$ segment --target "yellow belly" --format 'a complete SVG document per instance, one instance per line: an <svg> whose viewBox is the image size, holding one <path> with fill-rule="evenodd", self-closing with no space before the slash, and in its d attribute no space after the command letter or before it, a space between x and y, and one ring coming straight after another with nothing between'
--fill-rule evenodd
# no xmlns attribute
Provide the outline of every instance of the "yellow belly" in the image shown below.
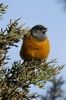
<svg viewBox="0 0 66 100"><path fill-rule="evenodd" d="M41 41L39 41L34 38L30 36L31 37L25 37L23 43L22 47L21 48L20 54L21 58L25 60L38 59L42 59L47 58L50 50L50 45L48 39Z"/></svg>

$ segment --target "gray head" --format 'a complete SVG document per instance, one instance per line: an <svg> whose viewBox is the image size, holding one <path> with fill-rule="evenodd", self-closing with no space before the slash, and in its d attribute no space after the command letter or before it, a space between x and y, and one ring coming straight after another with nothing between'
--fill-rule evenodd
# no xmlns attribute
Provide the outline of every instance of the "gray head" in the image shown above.
<svg viewBox="0 0 66 100"><path fill-rule="evenodd" d="M35 38L40 41L45 40L47 37L46 33L47 29L47 28L42 25L37 25L33 27L30 31L31 31L31 35Z"/></svg>

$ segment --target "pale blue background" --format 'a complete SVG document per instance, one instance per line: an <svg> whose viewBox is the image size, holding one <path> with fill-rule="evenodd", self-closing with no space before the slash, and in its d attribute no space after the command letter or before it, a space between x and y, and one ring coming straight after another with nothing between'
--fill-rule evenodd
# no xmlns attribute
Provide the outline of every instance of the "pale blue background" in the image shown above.
<svg viewBox="0 0 66 100"><path fill-rule="evenodd" d="M25 27L29 27L30 28L37 24L41 24L48 28L48 30L47 34L49 38L51 46L50 54L48 58L48 62L49 61L52 59L57 58L58 64L63 64L63 65L65 64L66 65L66 14L63 10L63 5L58 3L57 0L0 0L1 3L2 1L5 5L9 5L7 11L7 13L2 17L5 18L1 21L0 22L0 27L1 27L5 28L7 24L8 24L10 19L13 19L13 21L18 18L21 17L21 20L19 22L20 25L26 23ZM9 68L11 64L11 63L16 60L20 60L21 59L19 55L20 48L22 43L22 41L17 45L20 47L16 48L14 47L9 51L8 55L12 56L11 57L11 61L9 63ZM44 95L45 91L50 84L48 84L50 83L46 84L46 89L44 90L36 88L38 87L32 86L31 91L32 92L37 92ZM66 81L66 66L65 66L63 70L62 70L60 75L58 76L61 76L62 75L64 80ZM62 87L66 90L66 84Z"/></svg>

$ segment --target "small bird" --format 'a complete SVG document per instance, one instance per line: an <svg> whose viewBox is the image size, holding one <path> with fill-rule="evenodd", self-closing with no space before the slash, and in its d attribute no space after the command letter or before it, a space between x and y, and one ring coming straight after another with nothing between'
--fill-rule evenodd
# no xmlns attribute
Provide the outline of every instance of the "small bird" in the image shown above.
<svg viewBox="0 0 66 100"><path fill-rule="evenodd" d="M25 61L29 61L33 59L38 60L46 59L48 57L50 49L50 44L48 38L46 34L47 28L42 25L35 25L35 26L31 28L23 38L23 43L21 48L20 53L21 58Z"/></svg>

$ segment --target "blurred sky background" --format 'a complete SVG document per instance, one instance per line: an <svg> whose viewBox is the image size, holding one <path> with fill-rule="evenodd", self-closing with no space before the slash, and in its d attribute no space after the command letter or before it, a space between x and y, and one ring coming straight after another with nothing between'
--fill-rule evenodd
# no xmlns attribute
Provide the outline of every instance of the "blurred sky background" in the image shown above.
<svg viewBox="0 0 66 100"><path fill-rule="evenodd" d="M0 29L2 26L4 30L5 29L7 24L9 23L10 19L13 19L13 21L16 19L21 17L21 20L19 22L20 25L26 23L25 27L29 27L30 28L37 24L41 24L48 28L48 30L47 34L50 41L51 47L50 54L48 58L48 61L52 61L50 60L57 58L58 64L59 65L66 65L66 13L65 11L64 13L63 4L58 2L58 0L0 0L0 3L2 3L2 2L6 5L8 5L7 13L4 15L3 16L3 20L0 21ZM10 67L12 62L16 60L17 62L17 60L21 60L20 55L19 57L19 53L21 46L22 42L21 40L18 44L18 48L14 47L12 47L11 51L10 49L8 55L12 56L11 57L11 61L10 59L9 64L8 66ZM31 92L37 92L41 94L45 94L46 89L48 88L50 84L48 84L50 83L46 84L45 90L40 89L32 85L31 88ZM62 69L61 74L58 75L58 77L61 76L64 78L62 79L66 81L66 66L65 66L63 70ZM66 92L66 82L63 87L63 88Z"/></svg>

